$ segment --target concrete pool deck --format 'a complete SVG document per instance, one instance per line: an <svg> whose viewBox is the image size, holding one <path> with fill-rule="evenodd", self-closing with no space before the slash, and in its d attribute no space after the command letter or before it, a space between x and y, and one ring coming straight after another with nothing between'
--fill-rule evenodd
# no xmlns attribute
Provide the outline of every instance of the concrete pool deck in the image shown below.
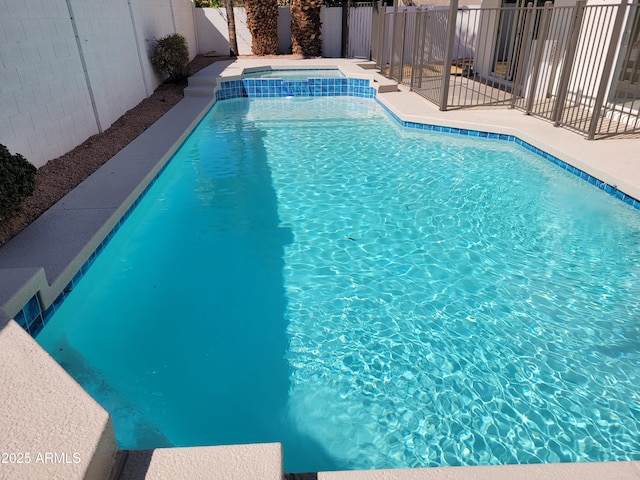
<svg viewBox="0 0 640 480"><path fill-rule="evenodd" d="M334 59L296 60L276 59L217 62L192 77L184 99L151 127L0 250L0 399L4 406L0 419L0 453L30 453L31 463L0 464L0 478L107 478L109 466L117 454L109 415L92 399L11 319L37 294L43 310L50 306L118 223L214 101L215 81L220 75L228 80L239 78L243 69L270 65L274 68L301 68L340 67L349 77L375 80L379 101L404 121L486 131L514 135L640 200L640 139L585 140L579 135L514 110L504 109L481 110L474 109L440 112L429 102L382 77L358 65L363 61ZM125 460L121 478L175 478L167 468L176 462L192 478L282 478L282 459L279 447L247 447L227 450L228 455L218 455L227 447L206 447L190 449L160 449L148 454L135 453ZM356 472L322 472L317 477L324 480L430 479L569 479L612 478L640 480L640 462L612 462L607 463L532 465L493 467L466 467ZM56 459L70 463L36 462L37 453L57 453ZM221 467L212 473L211 466Z"/></svg>

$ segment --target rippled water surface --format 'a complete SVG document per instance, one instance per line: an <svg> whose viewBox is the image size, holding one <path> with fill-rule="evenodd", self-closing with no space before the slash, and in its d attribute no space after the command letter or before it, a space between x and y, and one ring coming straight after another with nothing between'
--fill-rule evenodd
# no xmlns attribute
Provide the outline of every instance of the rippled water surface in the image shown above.
<svg viewBox="0 0 640 480"><path fill-rule="evenodd" d="M511 143L400 129L371 99L325 98L234 100L220 102L201 124L37 339L113 416L120 448L283 441L286 471L640 459L640 213L585 182Z"/></svg>

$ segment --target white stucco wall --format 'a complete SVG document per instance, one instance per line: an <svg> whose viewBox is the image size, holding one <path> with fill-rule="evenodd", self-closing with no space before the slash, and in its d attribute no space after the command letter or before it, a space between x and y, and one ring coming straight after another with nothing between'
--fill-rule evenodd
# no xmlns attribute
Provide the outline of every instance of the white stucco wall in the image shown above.
<svg viewBox="0 0 640 480"><path fill-rule="evenodd" d="M171 0L171 4L173 9L175 21L175 32L180 33L186 38L188 44L190 60L192 59L198 54L197 45L197 37L195 25L194 12L195 8L192 0Z"/></svg>

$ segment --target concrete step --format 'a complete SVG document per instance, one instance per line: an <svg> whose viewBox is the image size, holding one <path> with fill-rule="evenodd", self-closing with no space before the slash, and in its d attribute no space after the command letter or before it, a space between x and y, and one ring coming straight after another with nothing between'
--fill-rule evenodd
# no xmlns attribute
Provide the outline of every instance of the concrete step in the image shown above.
<svg viewBox="0 0 640 480"><path fill-rule="evenodd" d="M204 86L189 86L185 88L183 92L185 96L214 96L214 85L206 85Z"/></svg>
<svg viewBox="0 0 640 480"><path fill-rule="evenodd" d="M195 74L188 78L188 82L189 86L193 86L208 85L215 86L216 84L217 78L210 75L201 75Z"/></svg>
<svg viewBox="0 0 640 480"><path fill-rule="evenodd" d="M165 448L142 451L129 451L117 480L171 480L178 479L201 480L282 480L284 476L281 444L277 443L259 444L200 447Z"/></svg>

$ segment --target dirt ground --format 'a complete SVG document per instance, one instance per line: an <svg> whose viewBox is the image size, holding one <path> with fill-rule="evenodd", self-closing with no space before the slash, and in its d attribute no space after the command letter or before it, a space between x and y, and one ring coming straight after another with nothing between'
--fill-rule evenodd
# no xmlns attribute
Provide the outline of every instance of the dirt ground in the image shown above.
<svg viewBox="0 0 640 480"><path fill-rule="evenodd" d="M4 244L38 217L144 131L183 98L183 90L187 85L186 79L183 83L161 84L153 94L128 111L103 133L94 135L68 153L50 161L38 169L36 177L36 185L34 193L24 200L19 211L11 218L0 224L0 245ZM212 57L197 55L189 65L189 74L191 75L217 61L227 60L231 57L222 56Z"/></svg>

